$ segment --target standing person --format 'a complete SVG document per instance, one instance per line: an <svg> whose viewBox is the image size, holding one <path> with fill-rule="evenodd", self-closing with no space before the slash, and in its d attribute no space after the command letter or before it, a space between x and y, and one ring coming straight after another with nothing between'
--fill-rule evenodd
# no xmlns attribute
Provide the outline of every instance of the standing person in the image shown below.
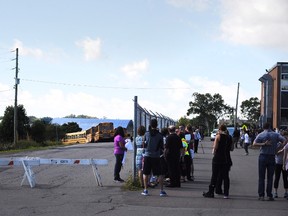
<svg viewBox="0 0 288 216"><path fill-rule="evenodd" d="M243 148L244 140L244 136L245 134L244 129L241 129L240 134L240 147Z"/></svg>
<svg viewBox="0 0 288 216"><path fill-rule="evenodd" d="M278 142L278 148L280 148L282 149L280 150L276 153L275 160L275 171L274 188L274 198L278 198L278 191L279 181L282 173L283 182L284 190L285 188L284 198L288 198L288 187L287 172L284 168L283 170L283 164L284 148L282 148L281 147L281 146ZM287 138L286 135L285 138Z"/></svg>
<svg viewBox="0 0 288 216"><path fill-rule="evenodd" d="M228 178L226 170L227 170L228 159L227 156L227 151L229 138L226 133L227 129L225 125L220 125L219 130L215 138L213 145L213 149L212 154L213 152L212 167L212 174L208 192L203 192L203 196L209 198L214 198L214 192L217 182L219 176L223 176L222 177L224 181L224 198L228 198L229 192Z"/></svg>
<svg viewBox="0 0 288 216"><path fill-rule="evenodd" d="M182 148L182 143L181 139L176 133L176 129L174 125L172 125L168 127L169 134L166 139L166 142L164 152L165 157L167 164L169 177L170 179L170 184L165 187L181 187L180 178L180 158L183 147Z"/></svg>
<svg viewBox="0 0 288 216"><path fill-rule="evenodd" d="M180 161L180 168L181 166L180 172L182 177L182 181L185 182L189 179L191 179L191 159L190 155L189 144L185 138L185 127L182 125L180 125L179 128L179 132L177 135L181 138L183 150L183 154L181 154Z"/></svg>
<svg viewBox="0 0 288 216"><path fill-rule="evenodd" d="M190 178L187 179L190 181L194 181L194 160L193 162L194 156L194 136L192 126L193 125L189 124L186 126L185 133L185 139L187 140L189 147L188 146L190 156L191 158L191 169L190 169L191 171Z"/></svg>
<svg viewBox="0 0 288 216"><path fill-rule="evenodd" d="M284 143L286 139L278 133L274 132L270 129L270 125L269 123L265 123L263 127L264 131L259 134L258 134L253 143L253 146L260 146L260 152L258 160L258 190L259 200L264 201L265 191L265 182L266 170L267 172L267 180L266 193L269 201L273 201L274 199L272 194L273 178L275 167L275 156L278 142L283 143Z"/></svg>
<svg viewBox="0 0 288 216"><path fill-rule="evenodd" d="M136 142L136 168L138 173L138 177L142 188L144 188L143 175L142 165L143 163L144 145L144 135L146 131L146 128L142 125L138 127L137 132L137 136L135 140Z"/></svg>
<svg viewBox="0 0 288 216"><path fill-rule="evenodd" d="M199 131L199 129L196 129L194 133L194 153L198 153L198 149L199 141L201 141L201 135Z"/></svg>
<svg viewBox="0 0 288 216"><path fill-rule="evenodd" d="M284 149L283 158L283 169L287 171L288 171L288 141L287 144L284 146L283 151Z"/></svg>
<svg viewBox="0 0 288 216"><path fill-rule="evenodd" d="M216 186L215 190L216 194L223 194L222 187L222 183L224 179L224 186L225 184L227 189L228 187L228 191L226 188L226 191L224 193L224 197L225 199L228 198L229 194L230 182L229 173L231 169L233 163L232 162L231 156L230 152L234 150L234 145L232 140L233 140L231 135L230 135L228 130L227 129L226 133L228 137L227 144L226 142L227 146L226 151L226 155L228 162L225 167L224 174L224 176L227 176L227 178L223 179L223 175L222 177L220 172L220 174L218 177Z"/></svg>
<svg viewBox="0 0 288 216"><path fill-rule="evenodd" d="M124 133L124 129L120 126L115 130L114 137L114 153L116 160L115 166L114 169L114 181L117 182L124 182L124 180L120 178L120 172L123 164L122 163L124 155L124 152L128 150L127 149L125 146Z"/></svg>
<svg viewBox="0 0 288 216"><path fill-rule="evenodd" d="M145 133L144 138L144 148L145 146L144 161L143 172L144 188L143 192L141 194L145 196L149 195L147 190L148 184L148 179L151 172L154 174L152 175L158 176L158 179L160 187L160 196L167 196L166 192L163 189L163 177L161 169L161 160L160 162L161 149L163 152L164 145L163 141L163 137L159 131L157 129L157 119L151 119L150 123L151 129L147 132Z"/></svg>
<svg viewBox="0 0 288 216"><path fill-rule="evenodd" d="M288 174L288 143L286 139L286 144L283 149L284 150L283 157L283 170L285 170ZM288 200L288 196L286 199Z"/></svg>
<svg viewBox="0 0 288 216"><path fill-rule="evenodd" d="M236 126L232 135L233 139L233 144L235 148L238 148L238 144L240 137L240 131Z"/></svg>
<svg viewBox="0 0 288 216"><path fill-rule="evenodd" d="M244 145L245 155L247 156L249 154L248 150L249 144L250 146L250 142L249 131L247 130L245 130L244 139Z"/></svg>
<svg viewBox="0 0 288 216"><path fill-rule="evenodd" d="M183 149L183 153L180 158L181 158L180 165L181 163L181 174L183 182L185 182L189 180L191 180L191 158L189 150L189 145L184 136L184 134L180 134L179 136L180 136L182 143Z"/></svg>

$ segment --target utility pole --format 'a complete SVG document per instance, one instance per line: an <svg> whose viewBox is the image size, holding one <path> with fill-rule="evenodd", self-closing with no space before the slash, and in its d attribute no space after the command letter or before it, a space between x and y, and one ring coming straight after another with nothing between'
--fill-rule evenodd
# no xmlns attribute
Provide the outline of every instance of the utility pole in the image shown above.
<svg viewBox="0 0 288 216"><path fill-rule="evenodd" d="M15 95L14 112L14 140L13 144L16 145L18 140L18 129L17 131L18 126L17 109L18 111L17 107L18 108L17 102L18 90L19 79L18 78L18 48L16 48L16 60L15 77Z"/></svg>
<svg viewBox="0 0 288 216"><path fill-rule="evenodd" d="M234 119L234 128L237 128L237 118L238 104L239 90L240 83L238 83L237 91L236 104L235 112Z"/></svg>

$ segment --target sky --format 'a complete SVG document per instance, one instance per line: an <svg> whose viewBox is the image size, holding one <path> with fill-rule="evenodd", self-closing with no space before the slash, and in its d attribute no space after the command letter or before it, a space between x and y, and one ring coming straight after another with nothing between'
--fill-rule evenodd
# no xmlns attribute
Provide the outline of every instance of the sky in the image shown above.
<svg viewBox="0 0 288 216"><path fill-rule="evenodd" d="M239 82L239 96L238 105L252 97L260 98L261 86L259 78L278 62L286 62L288 51L288 1L284 0L111 0L51 0L47 1L29 0L18 0L8 1L0 0L0 7L0 116L3 116L7 106L14 106L15 94L16 47L19 52L18 61L19 79L17 103L23 105L28 116L43 117L63 117L71 114L78 115L86 115L99 118L126 119L134 119L134 97L136 96L141 107L161 114L176 120L187 115L193 92L214 94L219 93L223 97L225 104L236 107L237 86Z"/></svg>

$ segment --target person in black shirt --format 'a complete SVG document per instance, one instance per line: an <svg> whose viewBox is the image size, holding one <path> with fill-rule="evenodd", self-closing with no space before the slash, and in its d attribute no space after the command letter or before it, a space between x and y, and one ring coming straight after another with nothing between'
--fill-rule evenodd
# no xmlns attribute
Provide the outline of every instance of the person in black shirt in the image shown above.
<svg viewBox="0 0 288 216"><path fill-rule="evenodd" d="M227 185L228 180L227 171L227 166L229 162L229 160L227 156L229 136L225 133L227 129L225 125L221 125L219 128L219 131L215 138L215 140L213 146L213 150L212 152L214 156L213 155L212 164L212 174L208 192L203 192L203 196L206 197L210 198L214 198L214 192L219 176L223 176L222 177L224 181L224 198L228 198L229 192L229 185Z"/></svg>
<svg viewBox="0 0 288 216"><path fill-rule="evenodd" d="M169 177L170 179L170 184L165 187L179 187L181 186L180 181L180 157L182 153L183 149L181 138L176 134L176 130L175 126L171 125L173 126L169 126L168 131L169 129L169 134L167 138L166 137L166 142L164 152L165 157L167 164Z"/></svg>

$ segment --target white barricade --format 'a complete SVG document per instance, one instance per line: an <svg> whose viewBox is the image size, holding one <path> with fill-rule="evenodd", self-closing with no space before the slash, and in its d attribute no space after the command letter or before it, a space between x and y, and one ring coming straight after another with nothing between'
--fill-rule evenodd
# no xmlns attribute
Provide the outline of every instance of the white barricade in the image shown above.
<svg viewBox="0 0 288 216"><path fill-rule="evenodd" d="M22 180L21 185L22 186L26 178L27 178L28 181L31 188L35 187L36 183L35 179L35 175L31 167L31 166L48 165L91 165L92 169L96 182L98 186L103 186L102 184L100 175L98 171L97 165L106 165L108 164L108 160L104 159L67 159L53 158L47 159L36 157L24 157L24 158L17 157L15 158L0 158L0 166L23 166L25 172Z"/></svg>

